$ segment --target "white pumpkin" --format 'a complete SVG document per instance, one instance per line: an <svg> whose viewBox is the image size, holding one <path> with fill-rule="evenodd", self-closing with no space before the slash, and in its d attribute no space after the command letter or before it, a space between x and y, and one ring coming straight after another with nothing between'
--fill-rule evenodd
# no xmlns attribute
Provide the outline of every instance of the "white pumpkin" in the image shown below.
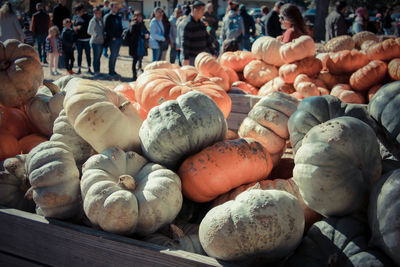
<svg viewBox="0 0 400 267"><path fill-rule="evenodd" d="M283 65L285 63L284 62L281 57L279 52L280 48L284 43L283 43L277 39L269 36L264 36L259 38L253 43L251 51L254 54L258 57L262 59L265 63L279 67Z"/></svg>

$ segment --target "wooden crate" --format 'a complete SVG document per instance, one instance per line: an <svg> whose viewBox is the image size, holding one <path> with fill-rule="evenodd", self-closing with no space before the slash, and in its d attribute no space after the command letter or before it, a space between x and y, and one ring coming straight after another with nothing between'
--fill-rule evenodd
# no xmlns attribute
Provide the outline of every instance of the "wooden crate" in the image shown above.
<svg viewBox="0 0 400 267"><path fill-rule="evenodd" d="M228 124L228 128L236 132L239 128L241 123L251 109L261 98L260 96L249 95L241 94L229 94L230 97L232 101L232 109L230 114L227 119Z"/></svg>

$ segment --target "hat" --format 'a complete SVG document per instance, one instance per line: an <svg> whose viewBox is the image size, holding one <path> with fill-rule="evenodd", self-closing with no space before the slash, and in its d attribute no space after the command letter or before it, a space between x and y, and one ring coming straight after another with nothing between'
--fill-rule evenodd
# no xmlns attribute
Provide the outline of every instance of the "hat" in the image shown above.
<svg viewBox="0 0 400 267"><path fill-rule="evenodd" d="M202 6L206 6L204 5L206 4L201 1L197 1L199 0L195 1L192 5L193 8L197 8Z"/></svg>

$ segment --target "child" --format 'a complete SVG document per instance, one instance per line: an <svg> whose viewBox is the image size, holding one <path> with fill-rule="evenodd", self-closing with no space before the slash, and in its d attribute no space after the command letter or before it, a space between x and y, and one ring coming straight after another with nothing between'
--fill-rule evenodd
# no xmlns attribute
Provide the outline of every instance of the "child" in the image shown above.
<svg viewBox="0 0 400 267"><path fill-rule="evenodd" d="M24 30L25 38L24 43L28 44L29 45L34 46L34 40L33 33L34 32L30 31L29 27L29 23L27 22L25 22L24 25Z"/></svg>
<svg viewBox="0 0 400 267"><path fill-rule="evenodd" d="M74 56L75 38L75 34L71 26L72 26L71 19L67 18L63 20L63 25L64 27L61 35L62 47L62 51L64 59L64 63L67 70L68 74L74 74L73 70L72 69L74 62Z"/></svg>
<svg viewBox="0 0 400 267"><path fill-rule="evenodd" d="M46 39L45 45L45 49L49 60L50 71L51 75L56 75L60 74L57 70L58 64L58 60L61 55L62 50L61 45L61 41L59 37L59 31L57 26L52 26L49 30L49 34ZM54 72L53 68L55 68Z"/></svg>

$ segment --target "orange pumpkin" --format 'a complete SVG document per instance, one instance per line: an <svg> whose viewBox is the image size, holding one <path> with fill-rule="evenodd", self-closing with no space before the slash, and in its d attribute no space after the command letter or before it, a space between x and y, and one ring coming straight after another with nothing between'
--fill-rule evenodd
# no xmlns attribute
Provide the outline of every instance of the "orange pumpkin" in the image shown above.
<svg viewBox="0 0 400 267"><path fill-rule="evenodd" d="M230 52L226 52L219 56L219 63L223 66L228 67L232 69L237 72L242 72L246 65L257 58L257 56L251 52L247 51L233 51L235 52L228 51Z"/></svg>
<svg viewBox="0 0 400 267"><path fill-rule="evenodd" d="M209 78L211 78L215 77L220 78L220 79L218 84L227 92L230 88L229 79L228 75L221 66L211 54L204 52L202 52L196 56L195 63L195 67L198 71L201 74Z"/></svg>
<svg viewBox="0 0 400 267"><path fill-rule="evenodd" d="M237 88L241 90L247 94L257 95L258 93L258 89L252 85L246 82L242 81L236 81L238 82L234 82L231 86L231 89Z"/></svg>
<svg viewBox="0 0 400 267"><path fill-rule="evenodd" d="M317 57L320 61L321 59L322 66L322 70L326 70L325 71L327 70L327 66L326 64L329 57L329 53L320 53L316 55L316 59Z"/></svg>
<svg viewBox="0 0 400 267"><path fill-rule="evenodd" d="M327 89L332 89L336 84L341 83L345 83L345 84L349 83L349 76L347 75L334 75L329 72L323 71L321 71L318 75L317 79L320 80L326 85Z"/></svg>
<svg viewBox="0 0 400 267"><path fill-rule="evenodd" d="M366 50L367 57L371 60L390 60L394 58L400 57L400 44L395 41L396 40L390 39L388 39L384 41L376 44L370 47Z"/></svg>
<svg viewBox="0 0 400 267"><path fill-rule="evenodd" d="M232 68L224 66L222 66L223 69L227 74L229 78L229 83L230 87L231 87L233 83L239 81L239 77L237 73Z"/></svg>
<svg viewBox="0 0 400 267"><path fill-rule="evenodd" d="M295 87L296 91L300 93L305 99L305 97L316 96L320 96L320 91L316 85L312 82L301 82Z"/></svg>
<svg viewBox="0 0 400 267"><path fill-rule="evenodd" d="M47 139L39 135L35 134L33 134L25 136L18 141L20 149L21 149L20 153L24 154L28 154L31 150L39 144L43 142L48 141Z"/></svg>
<svg viewBox="0 0 400 267"><path fill-rule="evenodd" d="M163 68L170 69L175 69L179 68L179 66L171 63L167 61L155 61L145 66L144 71L146 71L158 69L165 69Z"/></svg>
<svg viewBox="0 0 400 267"><path fill-rule="evenodd" d="M178 96L186 93L190 91L199 91L207 95L212 98L223 113L226 118L230 112L232 103L230 98L226 92L219 86L206 77L201 75L196 71L192 70L172 69L160 69L145 72L139 76L137 80L135 94L137 101L143 109L147 112L153 107L158 105L168 100L175 100Z"/></svg>
<svg viewBox="0 0 400 267"><path fill-rule="evenodd" d="M303 35L293 40L292 41L281 46L279 50L280 55L283 61L288 64L305 58L313 56L315 51L315 44L313 38L307 35Z"/></svg>
<svg viewBox="0 0 400 267"><path fill-rule="evenodd" d="M329 95L330 93L330 91L324 87L321 87L319 86L317 87L320 93L320 95Z"/></svg>
<svg viewBox="0 0 400 267"><path fill-rule="evenodd" d="M395 58L391 60L388 65L388 72L390 76L393 80L400 80L400 58Z"/></svg>
<svg viewBox="0 0 400 267"><path fill-rule="evenodd" d="M368 90L368 95L367 93L369 103L373 97L376 93L382 86L382 84L377 84L379 85L376 85L372 87Z"/></svg>
<svg viewBox="0 0 400 267"><path fill-rule="evenodd" d="M295 92L295 90L292 84L286 83L282 78L278 77L277 77L272 80L264 85L259 89L258 94L260 96L265 96L270 94L273 92L277 91L282 92L287 94L291 94Z"/></svg>
<svg viewBox="0 0 400 267"><path fill-rule="evenodd" d="M9 132L10 133L16 138L18 139L24 136L29 134L31 132L31 128L30 123L27 117L23 111L19 109L15 108L9 108L3 107L1 110L1 123L0 130L4 130Z"/></svg>
<svg viewBox="0 0 400 267"><path fill-rule="evenodd" d="M326 51L331 52L337 52L343 50L351 50L355 47L355 43L351 36L345 35L340 35L342 36L338 36L331 39L325 44L325 47Z"/></svg>
<svg viewBox="0 0 400 267"><path fill-rule="evenodd" d="M313 79L312 79L305 74L299 74L295 79L293 85L295 89L297 88L300 83L305 82L313 82Z"/></svg>
<svg viewBox="0 0 400 267"><path fill-rule="evenodd" d="M134 87L131 86L131 83L130 84L126 83L122 83L118 85L114 88L114 91L118 92L124 95L131 103L136 102L135 91ZM134 83L132 84L133 86L134 84Z"/></svg>
<svg viewBox="0 0 400 267"><path fill-rule="evenodd" d="M272 163L269 153L265 151L261 144L255 140L250 138L241 138L243 139L227 140L218 142L204 149L200 152L187 158L180 167L178 173L182 181L182 189L185 196L191 200L197 202L207 202L212 200L224 193L243 184L258 181L268 176L272 168Z"/></svg>
<svg viewBox="0 0 400 267"><path fill-rule="evenodd" d="M274 78L278 76L278 70L275 66L267 64L261 60L254 60L245 66L243 73L245 78L247 82L256 87L260 87Z"/></svg>
<svg viewBox="0 0 400 267"><path fill-rule="evenodd" d="M304 97L301 93L296 91L296 92L291 93L290 95L295 98L301 101L303 98L304 100Z"/></svg>
<svg viewBox="0 0 400 267"><path fill-rule="evenodd" d="M322 62L318 59L314 57L307 57L307 58L297 61L291 64L285 64L279 68L279 76L287 83L293 84L296 77L300 74L305 74L311 77L312 77L318 74L322 69Z"/></svg>
<svg viewBox="0 0 400 267"><path fill-rule="evenodd" d="M368 48L378 43L378 41L371 40L367 40L363 42L360 49L365 52L369 49Z"/></svg>
<svg viewBox="0 0 400 267"><path fill-rule="evenodd" d="M387 64L380 60L374 60L362 68L353 73L350 78L350 84L353 89L358 91L362 91L367 90L373 86L381 82L385 78L387 71Z"/></svg>
<svg viewBox="0 0 400 267"><path fill-rule="evenodd" d="M7 158L13 157L21 152L19 146L18 141L14 135L6 131L2 130L0 132L0 161L1 161Z"/></svg>
<svg viewBox="0 0 400 267"><path fill-rule="evenodd" d="M351 103L364 104L365 102L364 96L359 92L356 92L352 90L348 84L336 84L332 89L330 94L339 98L342 102L347 103Z"/></svg>
<svg viewBox="0 0 400 267"><path fill-rule="evenodd" d="M358 33L354 34L356 35L351 36L355 43L355 47L358 49L362 48L362 45L367 41L378 42L379 39L378 38L374 33L367 31L363 31Z"/></svg>
<svg viewBox="0 0 400 267"><path fill-rule="evenodd" d="M366 54L356 50L345 50L334 53L330 53L326 63L326 65L330 73L338 75L343 74L352 73L358 69L363 67L369 63L369 60Z"/></svg>
<svg viewBox="0 0 400 267"><path fill-rule="evenodd" d="M225 136L224 140L232 140L241 138L239 136L236 132L235 132L229 129L228 129Z"/></svg>

